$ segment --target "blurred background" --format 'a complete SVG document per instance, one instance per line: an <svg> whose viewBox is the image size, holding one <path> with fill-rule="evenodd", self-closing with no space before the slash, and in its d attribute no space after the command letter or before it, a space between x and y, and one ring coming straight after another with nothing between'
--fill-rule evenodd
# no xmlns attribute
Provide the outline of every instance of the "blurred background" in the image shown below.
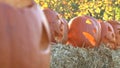
<svg viewBox="0 0 120 68"><path fill-rule="evenodd" d="M76 16L86 15L90 15L97 19L106 20L116 20L120 21L120 0L35 0L36 2L42 6L42 8L44 8L48 7L56 11L61 14L62 14L62 16L68 20L68 21L72 18Z"/></svg>

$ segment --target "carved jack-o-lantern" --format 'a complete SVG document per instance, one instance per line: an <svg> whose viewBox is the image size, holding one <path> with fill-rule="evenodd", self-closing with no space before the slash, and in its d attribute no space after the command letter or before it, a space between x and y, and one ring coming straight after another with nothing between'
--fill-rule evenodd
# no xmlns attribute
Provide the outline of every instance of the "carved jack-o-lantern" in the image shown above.
<svg viewBox="0 0 120 68"><path fill-rule="evenodd" d="M112 26L114 30L116 38L116 48L120 48L120 22L112 20L111 20L109 21L108 21Z"/></svg>
<svg viewBox="0 0 120 68"><path fill-rule="evenodd" d="M62 24L61 25L62 29L61 27L61 32L63 36L62 37L61 43L65 44L67 42L68 38L68 23L66 19L62 18L61 17Z"/></svg>
<svg viewBox="0 0 120 68"><path fill-rule="evenodd" d="M101 26L100 22L98 22L95 18L88 16L87 17L91 19L95 22L96 26L97 28L98 26L98 32L96 32L98 40L95 41L97 41L97 45L101 44L100 43L101 35Z"/></svg>
<svg viewBox="0 0 120 68"><path fill-rule="evenodd" d="M70 19L69 25L68 40L68 42L66 43L71 44L75 46L84 47L82 46L87 47L93 47L99 44L101 33L101 28L100 23L97 22L97 20L91 17L87 16L78 16L80 17L76 17L71 20Z"/></svg>
<svg viewBox="0 0 120 68"><path fill-rule="evenodd" d="M17 7L11 6L8 4L9 2L7 3L0 3L0 68L49 68L50 60L50 45L49 47L50 40L50 36L49 27L44 15L44 14L38 5L33 2L34 3L30 4L32 6L24 6L24 9L22 6L20 9ZM14 2L19 0L12 0ZM22 1L20 0L21 2L19 3L22 3ZM4 0L6 1L8 0ZM28 1L30 0L26 0Z"/></svg>
<svg viewBox="0 0 120 68"><path fill-rule="evenodd" d="M52 39L53 40L51 41L56 43L57 42L66 43L67 38L67 34L68 28L67 21L64 20L66 19L64 19L56 12L48 8L43 9L44 12L48 21L50 27Z"/></svg>
<svg viewBox="0 0 120 68"><path fill-rule="evenodd" d="M107 46L113 49L115 48L115 41L116 41L115 37L115 33L113 28L111 24L107 22L102 21L100 22L101 24L101 42L107 45L109 45Z"/></svg>

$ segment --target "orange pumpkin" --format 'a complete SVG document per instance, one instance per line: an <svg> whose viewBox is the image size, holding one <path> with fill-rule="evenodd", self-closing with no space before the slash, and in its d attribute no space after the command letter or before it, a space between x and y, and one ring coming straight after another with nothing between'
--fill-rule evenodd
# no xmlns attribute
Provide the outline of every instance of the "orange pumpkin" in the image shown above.
<svg viewBox="0 0 120 68"><path fill-rule="evenodd" d="M11 6L9 4L1 3L0 4L0 38L0 68L49 68L50 56L50 45L49 47L50 40L50 36L49 27L44 15L44 14L38 5L37 6L34 2L30 5L32 6L25 6L20 8ZM17 0L13 0L15 1Z"/></svg>
<svg viewBox="0 0 120 68"><path fill-rule="evenodd" d="M50 27L52 39L52 42L59 43L57 42L66 43L67 39L67 37L66 36L68 35L66 35L68 30L68 26L67 28L68 24L67 26L67 20L66 22L64 18L63 20L62 16L61 18L58 13L48 8L43 9L44 12L48 21Z"/></svg>
<svg viewBox="0 0 120 68"><path fill-rule="evenodd" d="M69 25L68 40L68 42L66 43L71 44L75 46L82 47L94 47L99 44L100 40L101 32L101 28L100 23L97 22L97 20L89 16L78 16L80 17L76 17L70 20Z"/></svg>
<svg viewBox="0 0 120 68"><path fill-rule="evenodd" d="M97 35L98 40L95 41L97 41L97 45L101 44L100 43L101 35L101 26L100 22L99 22L94 18L90 16L86 16L91 19L95 22L97 28L98 28L96 33ZM95 33L95 28L94 31Z"/></svg>
<svg viewBox="0 0 120 68"><path fill-rule="evenodd" d="M113 20L111 20L107 21L111 24L114 30L116 38L116 48L120 48L120 22Z"/></svg>
<svg viewBox="0 0 120 68"><path fill-rule="evenodd" d="M101 42L107 45L109 46L107 47L111 47L109 48L115 49L115 41L116 41L115 37L115 33L113 28L111 24L107 22L102 21L100 22L101 24L101 30L102 28L101 33Z"/></svg>
<svg viewBox="0 0 120 68"><path fill-rule="evenodd" d="M66 44L68 39L68 22L65 18L61 18L62 22L61 28L62 26L61 30L62 36L63 34L62 38L61 43Z"/></svg>

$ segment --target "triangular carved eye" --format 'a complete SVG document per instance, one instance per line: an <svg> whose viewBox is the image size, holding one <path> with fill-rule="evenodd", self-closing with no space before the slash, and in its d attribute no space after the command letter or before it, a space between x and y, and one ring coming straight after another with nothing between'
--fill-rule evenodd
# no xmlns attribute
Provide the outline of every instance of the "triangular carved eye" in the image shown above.
<svg viewBox="0 0 120 68"><path fill-rule="evenodd" d="M83 34L94 47L96 44L96 42L93 36L90 34L86 32L83 32Z"/></svg>
<svg viewBox="0 0 120 68"><path fill-rule="evenodd" d="M110 31L111 33L112 30L108 25L108 31Z"/></svg>
<svg viewBox="0 0 120 68"><path fill-rule="evenodd" d="M86 22L88 24L92 24L91 20L89 19L87 19Z"/></svg>
<svg viewBox="0 0 120 68"><path fill-rule="evenodd" d="M120 28L117 28L118 32L119 36L120 34Z"/></svg>
<svg viewBox="0 0 120 68"><path fill-rule="evenodd" d="M118 31L118 32L120 36L120 31Z"/></svg>

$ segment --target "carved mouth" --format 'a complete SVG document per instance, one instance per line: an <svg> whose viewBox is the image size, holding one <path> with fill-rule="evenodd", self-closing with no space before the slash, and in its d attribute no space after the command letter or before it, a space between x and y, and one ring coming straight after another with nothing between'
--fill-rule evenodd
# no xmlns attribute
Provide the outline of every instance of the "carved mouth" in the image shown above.
<svg viewBox="0 0 120 68"><path fill-rule="evenodd" d="M96 42L93 36L90 34L86 32L83 32L83 34L94 47L96 44Z"/></svg>

